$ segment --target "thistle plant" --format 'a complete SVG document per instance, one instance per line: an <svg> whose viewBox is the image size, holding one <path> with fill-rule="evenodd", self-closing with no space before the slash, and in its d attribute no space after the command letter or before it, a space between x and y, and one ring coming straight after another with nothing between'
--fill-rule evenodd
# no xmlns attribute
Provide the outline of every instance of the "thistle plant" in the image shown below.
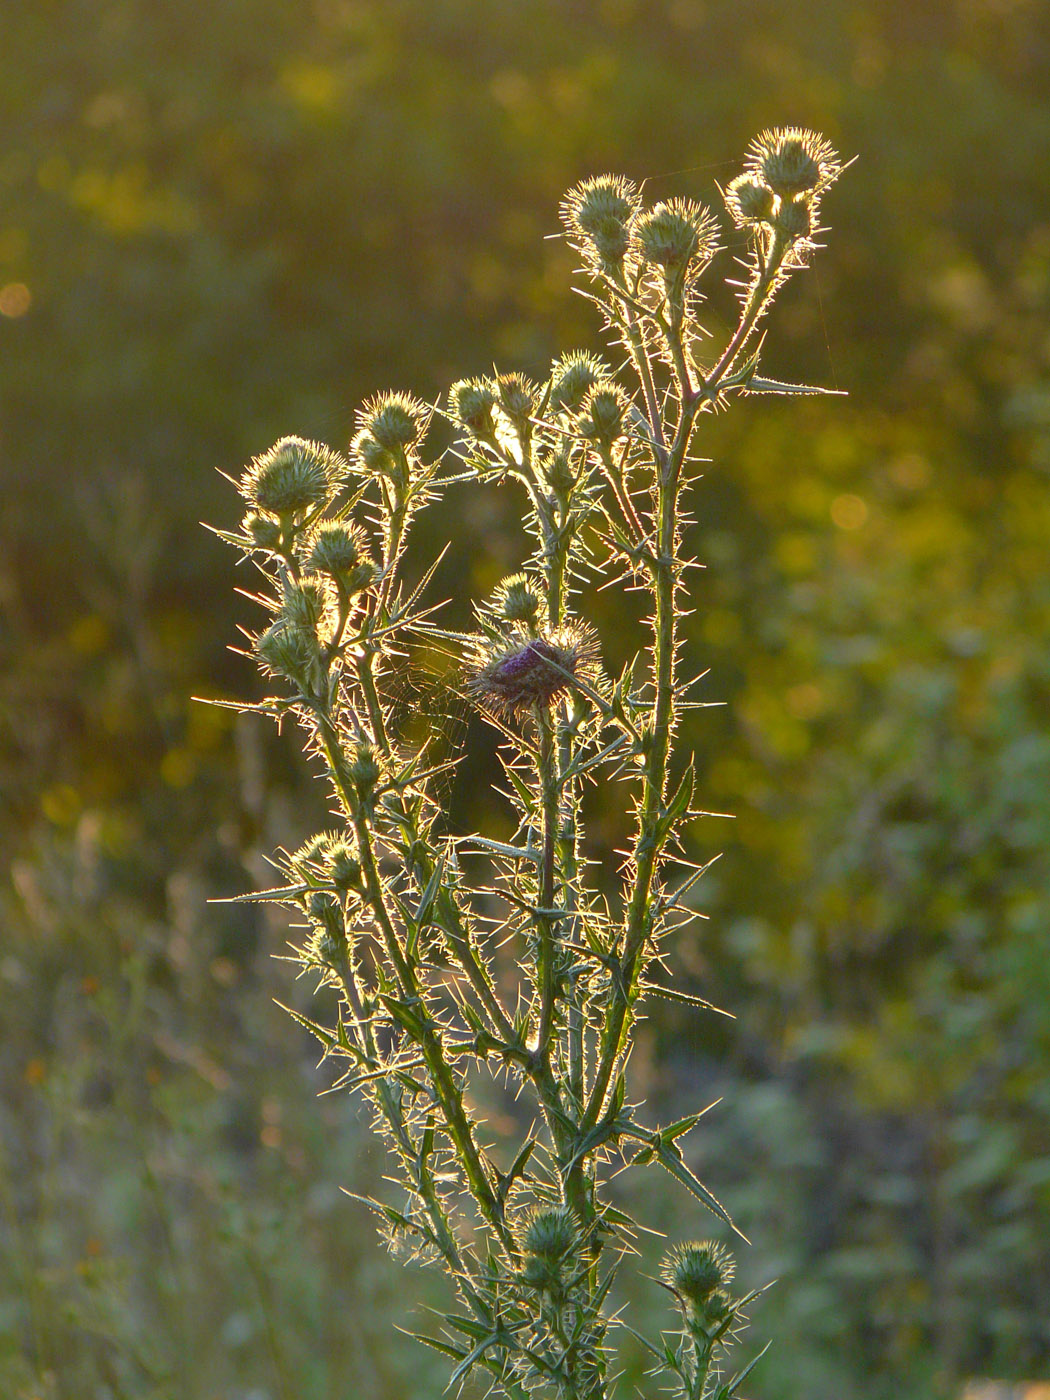
<svg viewBox="0 0 1050 1400"><path fill-rule="evenodd" d="M655 1127L630 1098L626 1074L633 1027L646 999L659 994L709 1012L709 1004L654 979L666 937L692 917L689 897L705 868L688 860L682 830L696 815L692 759L674 746L692 684L679 673L680 632L689 559L682 544L698 425L741 394L820 392L760 377L758 327L783 282L813 254L821 198L842 167L822 137L794 128L761 134L723 197L746 241L738 323L718 349L700 328L701 282L719 250L719 222L704 205L680 198L647 207L631 180L611 175L586 180L566 194L561 213L621 371L582 351L559 358L542 384L513 371L459 382L433 407L403 393L382 393L361 407L349 455L291 436L251 462L238 483L248 508L239 531L223 534L266 579L257 599L272 620L249 640L255 660L279 692L251 709L297 720L333 791L334 826L278 858L283 884L255 896L293 909L304 932L293 956L318 985L317 1018L295 1013L339 1071L335 1084L366 1099L404 1192L398 1203L369 1200L391 1244L445 1268L456 1301L421 1340L451 1358L453 1383L482 1372L495 1395L595 1400L612 1392L626 1335L686 1400L736 1396L754 1361L731 1376L726 1361L754 1294L734 1297L732 1257L714 1240L676 1244L655 1281L673 1296L667 1332L645 1339L615 1310L614 1280L635 1253L636 1225L610 1195L609 1177L624 1166L661 1166L730 1232L730 1214L689 1168L681 1144L703 1112ZM410 585L403 569L413 521L453 479L517 483L532 549L524 568L477 605L474 632L450 632L426 596L436 562ZM420 741L399 724L393 679L436 644L457 657L457 684L495 729L516 830L509 839L448 834L439 782L448 762L429 734ZM596 574L647 593L652 604L634 657L616 676L605 670L600 637L577 609L581 580ZM593 872L581 805L586 784L612 781L634 808L631 840L618 870ZM520 1141L495 1141L476 1105L479 1085L503 1079L525 1107ZM435 415L454 425L453 448L429 452Z"/></svg>

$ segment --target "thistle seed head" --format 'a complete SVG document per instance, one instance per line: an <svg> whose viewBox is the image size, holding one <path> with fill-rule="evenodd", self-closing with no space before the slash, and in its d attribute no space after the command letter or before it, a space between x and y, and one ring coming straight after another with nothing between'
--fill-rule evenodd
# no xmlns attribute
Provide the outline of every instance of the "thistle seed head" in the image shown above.
<svg viewBox="0 0 1050 1400"><path fill-rule="evenodd" d="M324 502L339 479L347 473L346 463L339 455L324 445L293 436L281 439L265 453L253 459L241 478L239 490L257 510L276 517L299 515Z"/></svg>
<svg viewBox="0 0 1050 1400"><path fill-rule="evenodd" d="M699 1307L717 1290L725 1289L731 1283L735 1270L733 1259L724 1247L713 1241L686 1242L676 1246L665 1255L661 1270L663 1279L687 1306Z"/></svg>
<svg viewBox="0 0 1050 1400"><path fill-rule="evenodd" d="M711 260L717 250L718 225L712 213L698 202L682 199L659 203L639 216L634 227L635 244L644 261L674 271Z"/></svg>
<svg viewBox="0 0 1050 1400"><path fill-rule="evenodd" d="M571 686L573 677L583 677L595 668L598 658L597 640L593 632L585 626L574 624L548 635L531 638L518 634L495 643L487 636L477 637L475 662L468 680L468 689L481 706L515 715L522 713L537 705L548 706Z"/></svg>
<svg viewBox="0 0 1050 1400"><path fill-rule="evenodd" d="M764 130L750 145L747 155L747 170L762 180L776 195L788 200L823 189L835 179L841 170L841 163L829 142L820 134L804 128L789 127Z"/></svg>

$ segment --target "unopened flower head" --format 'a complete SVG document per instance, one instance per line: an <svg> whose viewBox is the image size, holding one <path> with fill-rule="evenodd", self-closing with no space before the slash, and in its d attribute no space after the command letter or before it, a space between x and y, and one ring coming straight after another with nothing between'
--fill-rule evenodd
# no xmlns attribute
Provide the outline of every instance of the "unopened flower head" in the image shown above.
<svg viewBox="0 0 1050 1400"><path fill-rule="evenodd" d="M544 590L526 574L518 573L502 580L494 592L490 606L492 612L504 623L534 622L545 603Z"/></svg>
<svg viewBox="0 0 1050 1400"><path fill-rule="evenodd" d="M563 410L576 411L588 391L595 383L608 377L608 370L598 358L586 352L576 351L564 356L553 365L551 375L550 407L552 411Z"/></svg>
<svg viewBox="0 0 1050 1400"><path fill-rule="evenodd" d="M497 400L495 388L487 379L464 379L453 385L449 393L449 406L452 416L477 436L490 437L494 431L492 412Z"/></svg>
<svg viewBox="0 0 1050 1400"><path fill-rule="evenodd" d="M570 1211L564 1207L538 1209L530 1218L521 1237L521 1247L524 1258L522 1274L524 1281L531 1287L546 1291L557 1289L563 1282L564 1263L577 1247L579 1236L577 1225Z"/></svg>
<svg viewBox="0 0 1050 1400"><path fill-rule="evenodd" d="M539 403L539 392L537 386L523 374L511 372L499 376L496 382L497 402L502 412L518 432L527 431L531 425L531 420Z"/></svg>
<svg viewBox="0 0 1050 1400"><path fill-rule="evenodd" d="M617 383L609 381L597 384L588 393L583 403L578 421L578 429L583 436L607 448L624 435L631 410L631 399Z"/></svg>
<svg viewBox="0 0 1050 1400"><path fill-rule="evenodd" d="M487 708L512 714L523 713L536 706L546 707L572 686L574 678L589 678L598 661L597 639L591 629L578 623L538 637L512 636L499 643L484 635L475 640L475 662L468 680L468 688L478 702Z"/></svg>
<svg viewBox="0 0 1050 1400"><path fill-rule="evenodd" d="M375 572L374 563L370 557L364 532L352 523L340 521L324 521L318 526L311 539L306 564L310 568L331 576L349 593L359 592L371 582Z"/></svg>
<svg viewBox="0 0 1050 1400"><path fill-rule="evenodd" d="M567 501L579 482L579 473L575 470L568 454L562 450L557 450L541 458L538 471L553 493L562 501Z"/></svg>
<svg viewBox="0 0 1050 1400"><path fill-rule="evenodd" d="M774 210L775 196L770 188L752 175L744 174L733 180L725 191L726 205L737 226L743 226L769 222Z"/></svg>
<svg viewBox="0 0 1050 1400"><path fill-rule="evenodd" d="M345 461L327 446L297 437L287 437L280 440L264 454L253 459L241 478L240 491L257 510L276 517L287 517L301 514L326 501L337 481L348 473Z"/></svg>
<svg viewBox="0 0 1050 1400"><path fill-rule="evenodd" d="M813 232L814 222L814 209L815 201L802 199L792 201L781 200L773 222L775 228L787 238L793 240L808 240Z"/></svg>
<svg viewBox="0 0 1050 1400"><path fill-rule="evenodd" d="M249 511L245 516L242 525L245 534L251 541L253 547L272 552L279 548L282 540L282 529L279 521L271 516Z"/></svg>
<svg viewBox="0 0 1050 1400"><path fill-rule="evenodd" d="M623 177L610 174L587 179L569 191L562 204L562 219L570 234L580 240L581 249L601 265L610 266L621 264L630 247L632 223L638 208L638 191L633 182Z"/></svg>
<svg viewBox="0 0 1050 1400"><path fill-rule="evenodd" d="M280 621L310 630L316 634L323 630L329 617L332 601L329 592L330 585L320 575L307 575L296 581L290 581L284 586L279 616Z"/></svg>
<svg viewBox="0 0 1050 1400"><path fill-rule="evenodd" d="M274 624L255 639L255 650L266 673L286 679L303 688L308 688L320 657L319 646L316 632L300 623L279 618Z"/></svg>
<svg viewBox="0 0 1050 1400"><path fill-rule="evenodd" d="M635 242L643 260L672 272L709 261L718 249L718 225L712 213L699 203L684 198L659 203L639 216L634 227Z"/></svg>
<svg viewBox="0 0 1050 1400"><path fill-rule="evenodd" d="M682 1243L670 1250L664 1259L661 1271L664 1280L686 1304L698 1306L718 1290L723 1290L731 1283L735 1270L733 1259L724 1247L712 1241Z"/></svg>
<svg viewBox="0 0 1050 1400"><path fill-rule="evenodd" d="M392 452L414 445L424 433L429 414L427 407L411 395L398 392L388 392L377 395L364 405L357 415L358 430L369 435L380 447Z"/></svg>
<svg viewBox="0 0 1050 1400"><path fill-rule="evenodd" d="M559 1260L576 1246L579 1235L577 1224L570 1210L565 1207L538 1208L529 1218L521 1237L522 1253L550 1260Z"/></svg>
<svg viewBox="0 0 1050 1400"><path fill-rule="evenodd" d="M788 127L765 130L752 142L747 154L747 171L756 176L781 198L790 199L822 190L840 174L841 163L829 142L820 134L804 128Z"/></svg>
<svg viewBox="0 0 1050 1400"><path fill-rule="evenodd" d="M351 446L353 452L369 476L388 475L394 470L394 455L378 442L369 431L362 429L353 438Z"/></svg>

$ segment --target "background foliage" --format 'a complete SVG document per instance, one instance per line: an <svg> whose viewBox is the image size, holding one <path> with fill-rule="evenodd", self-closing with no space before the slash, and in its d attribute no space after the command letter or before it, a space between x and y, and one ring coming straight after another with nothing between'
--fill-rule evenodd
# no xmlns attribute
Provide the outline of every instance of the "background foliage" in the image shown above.
<svg viewBox="0 0 1050 1400"><path fill-rule="evenodd" d="M648 1093L690 1106L726 1094L695 1146L705 1176L754 1240L751 1280L781 1277L755 1319L781 1353L756 1394L859 1397L951 1394L964 1374L1050 1375L1048 973L1050 380L1049 13L1037 0L812 0L803 24L789 5L719 1L227 0L209 8L159 0L70 0L19 8L0 53L0 456L4 472L0 1018L0 1394L59 1396L387 1397L433 1393L435 1372L390 1329L427 1276L396 1277L338 1184L377 1180L383 1167L343 1099L320 1099L306 1039L270 1001L291 999L279 925L204 901L268 878L256 853L316 827L323 797L288 745L186 697L244 692L250 670L223 649L250 609L231 595L228 559L196 521L233 522L232 494L218 476L287 431L345 443L357 402L389 384L432 396L454 378L500 366L539 371L554 352L597 343L595 319L569 288L570 255L554 234L557 199L580 176L611 168L649 181L648 193L716 199L753 133L776 122L815 126L860 162L827 200L831 250L783 296L768 370L849 389L850 399L765 406L713 420L700 512L691 653L724 709L700 711L693 728L707 805L737 817L696 826L696 853L726 852L702 888L707 921L678 951L682 983L737 1011L735 1025L669 1016L646 1027ZM517 499L507 490L450 498L450 517L428 528L456 540L440 582L452 621L518 561ZM474 823L488 750L472 727L453 814ZM613 810L603 817L608 854L621 836Z"/></svg>

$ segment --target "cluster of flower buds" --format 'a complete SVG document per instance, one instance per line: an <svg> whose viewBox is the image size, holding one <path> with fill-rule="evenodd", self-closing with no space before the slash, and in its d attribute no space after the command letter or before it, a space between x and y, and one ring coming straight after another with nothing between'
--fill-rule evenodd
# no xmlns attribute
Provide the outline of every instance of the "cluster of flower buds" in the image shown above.
<svg viewBox="0 0 1050 1400"><path fill-rule="evenodd" d="M764 230L788 243L808 243L816 227L820 196L841 172L841 164L835 152L825 138L810 130L792 127L765 131L752 142L748 152L745 172L731 183L725 192L727 206L736 224L760 235Z"/></svg>
<svg viewBox="0 0 1050 1400"><path fill-rule="evenodd" d="M571 240L593 273L619 286L629 286L640 273L660 281L669 307L683 308L684 295L718 252L719 226L713 213L697 201L676 198L644 209L637 185L624 177L610 174L587 179L570 191L562 204L562 218ZM842 166L830 144L821 135L799 127L768 129L753 141L747 154L745 171L725 191L726 204L736 224L768 238L775 235L800 253L816 228L819 198L841 171Z"/></svg>
<svg viewBox="0 0 1050 1400"><path fill-rule="evenodd" d="M396 392L387 392L376 396L360 409L356 418L358 430L350 446L367 476L384 478L389 481L398 495L406 497L412 483L420 474L418 447L426 431L430 416L429 409L412 395Z"/></svg>

